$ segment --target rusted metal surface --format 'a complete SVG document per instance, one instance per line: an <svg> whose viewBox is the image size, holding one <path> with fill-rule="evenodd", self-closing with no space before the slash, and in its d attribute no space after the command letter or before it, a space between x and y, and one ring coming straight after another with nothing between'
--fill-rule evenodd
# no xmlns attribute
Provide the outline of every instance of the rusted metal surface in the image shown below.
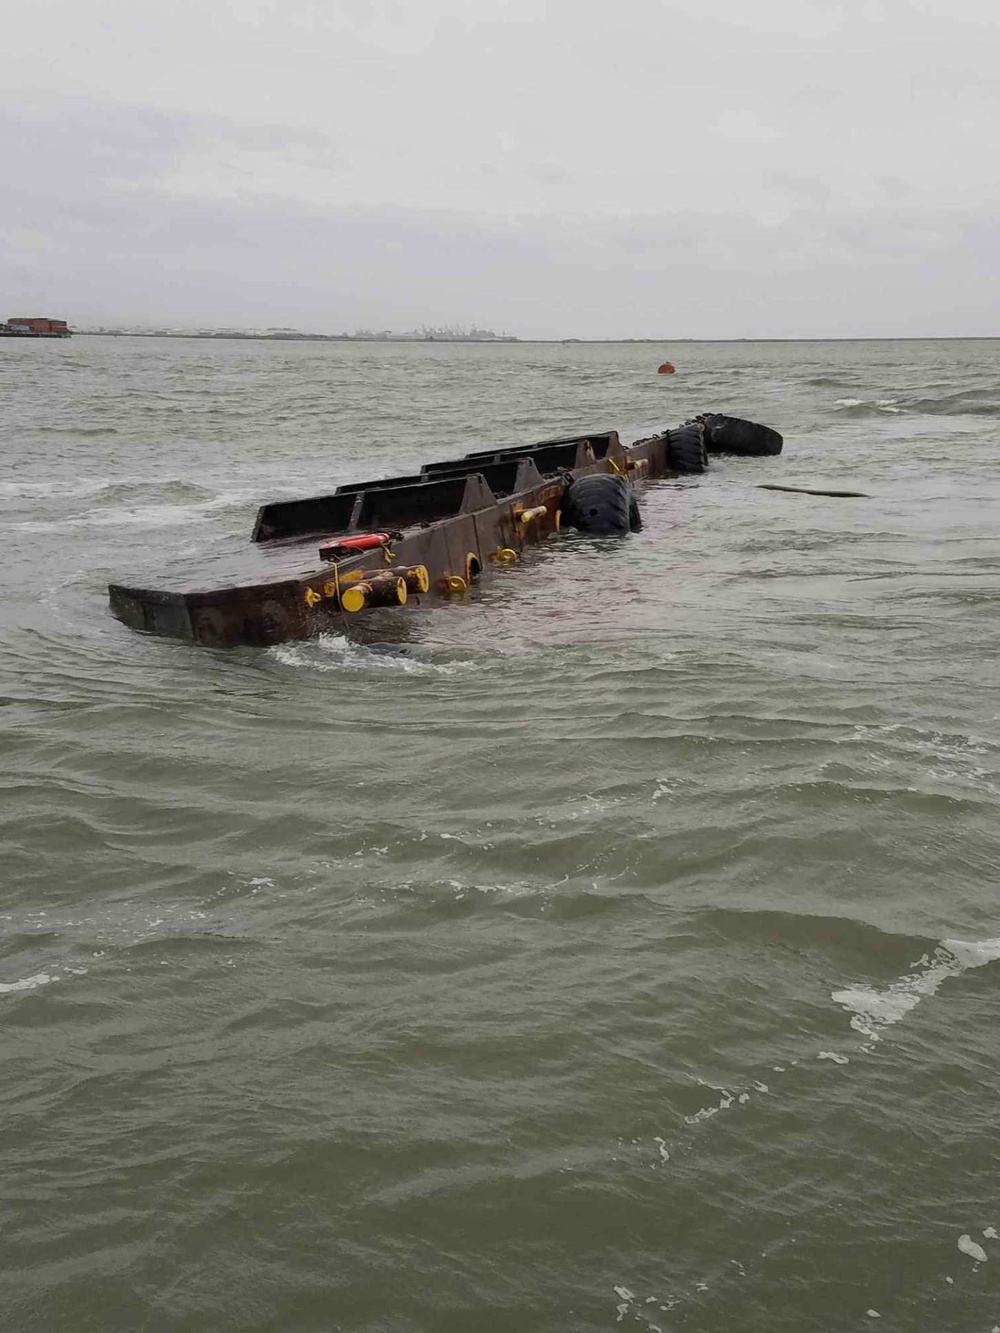
<svg viewBox="0 0 1000 1333"><path fill-rule="evenodd" d="M617 472L638 482L670 473L667 432L624 448L615 430L470 454L464 459L428 463L418 475L339 486L332 494L269 504L259 509L247 551L225 565L158 577L156 588L112 584L109 588L111 613L133 629L206 643L268 645L346 628L377 608L394 607L399 615L428 597L460 596L495 564L514 564L525 546L540 543L558 532L563 494L572 479L594 472ZM332 560L320 558L320 545L375 531L389 538L372 549Z"/></svg>

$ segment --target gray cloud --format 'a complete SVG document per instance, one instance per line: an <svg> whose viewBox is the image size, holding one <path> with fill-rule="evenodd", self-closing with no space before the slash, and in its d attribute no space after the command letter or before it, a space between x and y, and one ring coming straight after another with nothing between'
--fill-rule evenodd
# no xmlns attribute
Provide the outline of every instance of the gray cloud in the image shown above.
<svg viewBox="0 0 1000 1333"><path fill-rule="evenodd" d="M993 333L998 290L996 202L991 160L995 121L988 85L1000 44L985 5L936 3L833 5L771 0L750 8L724 0L676 0L671 10L640 0L611 23L603 7L522 0L469 6L438 0L420 6L235 0L224 13L182 2L169 16L142 14L117 0L94 0L85 15L62 0L39 0L15 16L17 110L0 114L6 204L0 214L0 279L7 301L89 322L294 324L319 330L439 322L487 323L528 336L738 336ZM45 89L27 60L47 50Z"/></svg>

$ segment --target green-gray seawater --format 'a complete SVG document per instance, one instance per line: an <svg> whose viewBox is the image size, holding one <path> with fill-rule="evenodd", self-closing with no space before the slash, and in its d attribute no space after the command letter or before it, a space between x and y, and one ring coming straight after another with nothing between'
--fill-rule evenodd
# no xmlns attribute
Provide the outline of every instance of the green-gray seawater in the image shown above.
<svg viewBox="0 0 1000 1333"><path fill-rule="evenodd" d="M14 1332L526 1333L573 1330L990 1333L1000 1322L998 1153L1000 926L1000 344L985 342L493 346L284 344L80 337L68 343L1 343L3 592L0 620L0 1124L0 1328ZM337 637L261 650L213 651L135 635L107 615L106 583L246 541L257 504L487 446L612 425L630 439L712 409L765 421L786 435L780 459L717 459L707 475L648 487L642 533L618 542L558 538L463 602L404 611L393 641L352 645ZM871 499L829 499L756 490L760 481L853 488Z"/></svg>

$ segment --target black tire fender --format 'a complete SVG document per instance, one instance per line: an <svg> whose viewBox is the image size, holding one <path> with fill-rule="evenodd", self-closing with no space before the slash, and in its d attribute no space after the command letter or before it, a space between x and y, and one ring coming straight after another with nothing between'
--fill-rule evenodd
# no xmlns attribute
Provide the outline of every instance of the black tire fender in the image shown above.
<svg viewBox="0 0 1000 1333"><path fill-rule="evenodd" d="M562 509L562 525L576 527L579 531L594 535L623 535L635 529L634 523L638 516L638 507L631 484L621 476L608 473L592 473L571 482L564 495Z"/></svg>
<svg viewBox="0 0 1000 1333"><path fill-rule="evenodd" d="M669 468L677 473L694 474L705 472L708 464L704 431L700 422L691 422L667 432L667 460Z"/></svg>
<svg viewBox="0 0 1000 1333"><path fill-rule="evenodd" d="M706 443L709 453L726 453L748 457L774 456L782 452L783 438L776 430L754 422L721 414L705 414L699 420L703 423Z"/></svg>

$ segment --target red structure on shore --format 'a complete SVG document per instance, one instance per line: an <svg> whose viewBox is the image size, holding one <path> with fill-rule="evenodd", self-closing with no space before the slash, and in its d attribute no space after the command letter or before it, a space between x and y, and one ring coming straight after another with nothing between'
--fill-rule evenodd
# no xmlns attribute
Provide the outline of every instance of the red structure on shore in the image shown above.
<svg viewBox="0 0 1000 1333"><path fill-rule="evenodd" d="M16 336L55 337L67 337L72 334L65 320L60 320L41 317L9 317L6 326L0 326L3 332L8 332Z"/></svg>

